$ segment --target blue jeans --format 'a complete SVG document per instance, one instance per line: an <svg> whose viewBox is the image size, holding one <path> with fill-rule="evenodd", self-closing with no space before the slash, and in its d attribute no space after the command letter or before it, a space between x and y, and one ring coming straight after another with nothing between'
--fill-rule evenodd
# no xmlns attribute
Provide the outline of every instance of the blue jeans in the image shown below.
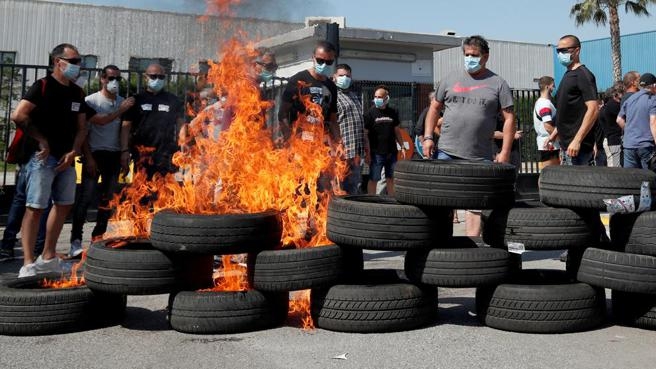
<svg viewBox="0 0 656 369"><path fill-rule="evenodd" d="M352 195L358 194L361 192L360 185L362 181L361 166L361 161L359 161L357 165L355 162L355 158L347 159L347 161L349 172L346 176L342 182L342 188L347 194Z"/></svg>
<svg viewBox="0 0 656 369"><path fill-rule="evenodd" d="M581 166L585 166L589 165L594 156L594 153L592 149L585 149L581 148L578 155L576 157L572 157L567 154L566 150L560 150L563 157L562 164L563 165Z"/></svg>
<svg viewBox="0 0 656 369"><path fill-rule="evenodd" d="M624 168L641 168L648 169L649 165L649 159L654 155L655 149L656 148L652 147L647 148L623 148L624 156Z"/></svg>
<svg viewBox="0 0 656 369"><path fill-rule="evenodd" d="M11 204L9 210L6 227L4 231L2 240L0 244L0 248L4 250L13 250L17 241L16 235L20 231L24 214L25 214L27 181L26 176L26 165L21 165L17 175L15 189L15 193ZM48 215L52 206L51 201L41 217L36 243L35 254L40 254L43 249L45 241L46 226Z"/></svg>
<svg viewBox="0 0 656 369"><path fill-rule="evenodd" d="M394 167L397 160L397 154L395 153L393 154L380 155L378 154L372 154L370 169L370 180L376 182L381 180L382 173L382 169L385 168L385 178L393 178L394 171Z"/></svg>
<svg viewBox="0 0 656 369"><path fill-rule="evenodd" d="M47 208L49 204L53 202L58 205L71 205L75 203L76 173L74 167L69 167L59 172L54 171L58 164L59 159L51 155L44 160L38 160L35 153L26 165L26 206L37 209L43 209Z"/></svg>

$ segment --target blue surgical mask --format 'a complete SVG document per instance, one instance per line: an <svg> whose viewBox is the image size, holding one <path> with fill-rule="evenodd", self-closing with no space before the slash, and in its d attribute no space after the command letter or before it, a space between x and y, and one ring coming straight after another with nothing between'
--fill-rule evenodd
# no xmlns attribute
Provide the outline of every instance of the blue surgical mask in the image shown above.
<svg viewBox="0 0 656 369"><path fill-rule="evenodd" d="M469 74L478 72L481 68L481 63L480 65L481 57L467 56L464 57L464 63L465 69Z"/></svg>
<svg viewBox="0 0 656 369"><path fill-rule="evenodd" d="M152 79L148 78L148 88L154 92L158 92L162 90L164 86L165 82L163 79Z"/></svg>
<svg viewBox="0 0 656 369"><path fill-rule="evenodd" d="M333 73L333 67L331 64L330 66L325 63L324 64L320 64L315 62L315 72L326 77L330 77Z"/></svg>
<svg viewBox="0 0 656 369"><path fill-rule="evenodd" d="M259 76L261 81L266 83L272 80L275 74L267 70L263 70L260 74Z"/></svg>
<svg viewBox="0 0 656 369"><path fill-rule="evenodd" d="M374 100L373 101L376 108L381 108L389 101L389 97L385 98L374 98Z"/></svg>
<svg viewBox="0 0 656 369"><path fill-rule="evenodd" d="M78 77L80 73L80 66L72 63L65 62L66 66L62 71L63 74L65 78L71 81L75 81Z"/></svg>
<svg viewBox="0 0 656 369"><path fill-rule="evenodd" d="M567 67L568 66L572 63L571 58L571 53L562 53L558 52L557 55L559 61L562 65Z"/></svg>
<svg viewBox="0 0 656 369"><path fill-rule="evenodd" d="M338 76L335 83L338 88L343 89L348 89L350 86L352 81L350 77L345 75L341 76Z"/></svg>

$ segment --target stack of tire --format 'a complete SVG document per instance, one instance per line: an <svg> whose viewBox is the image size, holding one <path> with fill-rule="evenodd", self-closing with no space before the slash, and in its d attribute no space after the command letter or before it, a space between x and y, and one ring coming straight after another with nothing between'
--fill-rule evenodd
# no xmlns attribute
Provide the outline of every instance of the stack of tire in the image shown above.
<svg viewBox="0 0 656 369"><path fill-rule="evenodd" d="M650 171L615 168L559 166L544 168L539 181L540 199L543 204L554 208L547 207L540 204L508 209L495 209L485 217L484 240L494 247L507 247L510 243L520 244L525 250L549 250L568 249L567 271L543 270L524 270L510 282L491 288L481 288L477 290L477 306L480 318L487 326L510 331L540 333L556 333L573 332L591 329L603 323L606 316L606 303L604 287L612 288L608 281L616 278L615 273L605 274L614 261L607 258L611 255L617 256L617 252L608 250L618 243L604 239L605 231L598 212L606 208L605 199L614 199L628 195L633 196L637 207L640 200L640 190L642 182L647 181L653 187L656 174ZM616 298L627 302L636 297L617 294ZM637 291L627 291L626 283L621 286L621 293ZM627 229L624 225L617 225L618 229ZM656 269L650 273L656 276ZM602 282L607 277L606 283Z"/></svg>
<svg viewBox="0 0 656 369"><path fill-rule="evenodd" d="M144 295L169 294L169 321L172 327L180 332L199 333L231 333L268 328L280 323L286 314L288 301L286 296L265 293L255 290L239 292L215 292L206 290L214 287L213 274L214 255L229 255L276 248L280 242L281 228L279 215L275 212L265 212L256 214L202 215L179 214L167 211L156 213L151 225L151 236L150 240L112 239L94 243L88 251L85 267L86 284L91 290L120 295Z"/></svg>
<svg viewBox="0 0 656 369"><path fill-rule="evenodd" d="M452 210L460 208L488 209L513 204L515 172L512 166L488 163L413 160L399 162L395 170L395 198L361 195L334 198L328 206L327 237L345 250L363 250L406 251L404 271L384 270L366 270L359 276L354 276L350 282L312 291L312 310L315 323L319 328L349 332L382 332L412 329L432 324L437 314L437 287L475 287L495 285L507 280L516 268L516 260L505 250L489 248L476 241L463 237L453 237Z"/></svg>

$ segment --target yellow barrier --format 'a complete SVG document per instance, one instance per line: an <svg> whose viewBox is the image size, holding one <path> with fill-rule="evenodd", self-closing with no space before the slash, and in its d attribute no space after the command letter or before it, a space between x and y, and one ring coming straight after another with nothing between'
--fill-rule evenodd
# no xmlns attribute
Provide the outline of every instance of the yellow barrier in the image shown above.
<svg viewBox="0 0 656 369"><path fill-rule="evenodd" d="M80 161L80 157L77 157L75 161L76 181L77 185L81 183L82 175L82 164ZM119 177L119 183L121 184L132 183L133 164L131 161L129 168L129 172L127 176L124 176L122 173ZM99 182L101 181L101 177L99 177Z"/></svg>

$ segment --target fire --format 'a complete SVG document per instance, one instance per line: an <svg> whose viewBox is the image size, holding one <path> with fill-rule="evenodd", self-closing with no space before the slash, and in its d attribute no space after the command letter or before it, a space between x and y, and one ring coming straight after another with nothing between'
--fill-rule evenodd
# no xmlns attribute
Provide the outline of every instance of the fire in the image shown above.
<svg viewBox="0 0 656 369"><path fill-rule="evenodd" d="M315 327L310 311L310 296L311 290L304 290L295 292L290 300L288 315L292 320L300 319L301 326L303 330L311 330L315 328Z"/></svg>
<svg viewBox="0 0 656 369"><path fill-rule="evenodd" d="M222 255L222 268L218 269L214 274L213 277L215 284L214 288L200 290L200 292L210 292L233 291L244 291L249 290L248 280L246 276L247 268L245 264L233 262L231 256L227 255Z"/></svg>
<svg viewBox="0 0 656 369"><path fill-rule="evenodd" d="M43 279L40 284L42 288L51 289L61 289L72 288L81 286L85 285L85 281L84 276L78 276L78 272L79 268L83 265L86 260L87 251L84 250L80 261L72 266L71 271L71 276L67 279L53 280Z"/></svg>
<svg viewBox="0 0 656 369"><path fill-rule="evenodd" d="M244 32L231 30L235 36L224 43L217 63L207 60L210 67L207 79L218 97L226 96L223 114L229 114L231 121L229 129L222 131L217 139L208 134L206 121L214 119L214 113L208 110L195 112L195 118L180 133L178 142L182 150L174 155L173 163L181 169L181 178L170 175L148 179L144 173L135 173L132 184L115 197L110 207L116 210L112 220L126 225L106 237L127 236L148 237L150 221L156 212L167 209L183 214L220 214L253 213L274 210L281 212L283 228L282 244L299 248L314 247L330 243L326 236L327 207L330 196L343 193L338 185L348 169L342 157L342 148L326 138L321 107L311 101L309 96L301 96L307 111L294 123L291 138L281 147L274 144L272 130L266 126L265 115L273 103L261 100L260 89L255 78L254 61L257 54L254 43L240 40ZM211 291L241 291L249 288L244 267L231 261L229 256L223 256L223 269L215 274L216 287ZM309 312L309 290L292 303L294 313L304 313L303 327L314 327ZM242 0L208 0L208 12L225 16L232 5L238 4ZM142 199L152 197L156 193L156 200L147 204Z"/></svg>

